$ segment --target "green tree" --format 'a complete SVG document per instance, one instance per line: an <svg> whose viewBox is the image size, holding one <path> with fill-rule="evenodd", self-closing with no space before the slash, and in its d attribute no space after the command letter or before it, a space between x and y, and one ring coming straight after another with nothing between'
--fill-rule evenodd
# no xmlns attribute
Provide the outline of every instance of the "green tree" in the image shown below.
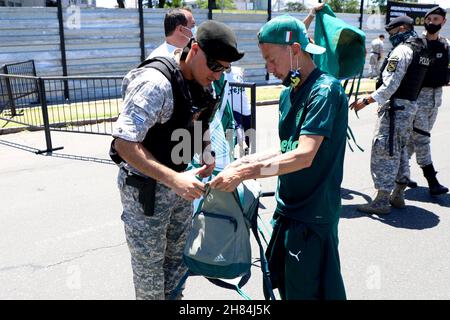
<svg viewBox="0 0 450 320"><path fill-rule="evenodd" d="M286 4L286 11L294 12L298 12L307 10L307 8L303 3L297 2L289 2L287 3Z"/></svg>
<svg viewBox="0 0 450 320"><path fill-rule="evenodd" d="M386 14L386 6L387 0L372 0L372 3L376 8L377 6L381 14Z"/></svg>
<svg viewBox="0 0 450 320"><path fill-rule="evenodd" d="M386 2L388 1L385 0L372 0L373 5L378 6L386 6Z"/></svg>
<svg viewBox="0 0 450 320"><path fill-rule="evenodd" d="M166 2L165 0L165 5L163 6L167 7L174 8L182 7L183 5L183 1L181 0L167 0Z"/></svg>
<svg viewBox="0 0 450 320"><path fill-rule="evenodd" d="M216 5L216 8L219 9L226 9L230 10L231 9L235 9L236 7L234 3L234 0L217 0L215 1ZM196 2L200 9L208 9L208 0L197 0Z"/></svg>
<svg viewBox="0 0 450 320"><path fill-rule="evenodd" d="M343 12L344 7L343 5L343 1L341 0L329 0L327 3L335 13L338 13Z"/></svg>
<svg viewBox="0 0 450 320"><path fill-rule="evenodd" d="M360 1L358 0L349 0L344 2L344 9L343 11L347 13L359 13L360 11Z"/></svg>

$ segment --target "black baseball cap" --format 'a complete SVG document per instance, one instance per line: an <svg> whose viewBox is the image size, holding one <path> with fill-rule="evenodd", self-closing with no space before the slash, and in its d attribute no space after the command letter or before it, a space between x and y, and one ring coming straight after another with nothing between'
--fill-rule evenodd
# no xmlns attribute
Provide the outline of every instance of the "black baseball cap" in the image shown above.
<svg viewBox="0 0 450 320"><path fill-rule="evenodd" d="M426 19L429 15L434 14L443 16L445 19L446 15L446 10L440 7L441 6L437 6L432 8L426 13L425 17Z"/></svg>
<svg viewBox="0 0 450 320"><path fill-rule="evenodd" d="M233 62L241 59L245 53L237 49L237 43L235 35L231 28L224 24L224 23L212 20L208 20L200 24L197 30L196 39L201 49L205 52L207 56L215 60L230 62Z"/></svg>
<svg viewBox="0 0 450 320"><path fill-rule="evenodd" d="M413 27L414 25L414 20L411 18L405 15L401 16L400 16L393 19L385 26L385 30L388 31L392 30L393 29L402 25L409 25Z"/></svg>

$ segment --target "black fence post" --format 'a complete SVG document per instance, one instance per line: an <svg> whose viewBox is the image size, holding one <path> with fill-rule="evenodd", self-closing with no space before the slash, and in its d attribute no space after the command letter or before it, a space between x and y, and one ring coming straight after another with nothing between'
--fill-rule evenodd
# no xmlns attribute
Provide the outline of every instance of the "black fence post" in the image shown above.
<svg viewBox="0 0 450 320"><path fill-rule="evenodd" d="M32 72L34 77L38 77L37 76L36 68L34 60L31 60L32 66L33 71ZM37 99L37 103L40 104L40 100L38 84L36 81L36 91Z"/></svg>
<svg viewBox="0 0 450 320"><path fill-rule="evenodd" d="M65 44L64 25L62 7L62 0L58 0L58 11L57 11L59 26L60 45L61 55L61 62L62 66L63 76L67 76L68 74L67 70L66 49ZM64 96L67 101L70 98L69 93L68 82L64 80Z"/></svg>
<svg viewBox="0 0 450 320"><path fill-rule="evenodd" d="M268 0L267 16L267 21L270 21L272 17L272 1L270 0ZM266 81L268 81L270 77L268 71L266 71L266 75L265 77Z"/></svg>
<svg viewBox="0 0 450 320"><path fill-rule="evenodd" d="M13 92L12 93L12 88L10 78L6 77L5 80L8 97L9 103L9 107L11 111L11 116L13 116L13 117L17 115L16 109ZM3 72L4 74L8 74L8 69L6 65L3 68Z"/></svg>
<svg viewBox="0 0 450 320"><path fill-rule="evenodd" d="M45 83L43 79L42 78L38 78L39 90L40 99L41 103L41 107L44 125L44 129L47 149L36 152L38 154L46 153L48 154L52 152L53 150L51 138L50 126L48 114L48 109L46 97Z"/></svg>
<svg viewBox="0 0 450 320"><path fill-rule="evenodd" d="M213 16L212 11L214 5L215 7L215 2L211 1L213 0L208 0L208 20L212 20L213 18Z"/></svg>
<svg viewBox="0 0 450 320"><path fill-rule="evenodd" d="M142 0L138 0L139 19L140 37L140 42L141 58L141 62L143 62L144 61L146 57L145 50L145 46L144 27L144 22L143 7Z"/></svg>
<svg viewBox="0 0 450 320"><path fill-rule="evenodd" d="M250 141L251 147L251 153L255 153L256 151L256 85L257 84L253 83L250 88L251 88L251 112L252 116L251 119L251 128L253 129L253 133L251 137L252 141Z"/></svg>
<svg viewBox="0 0 450 320"><path fill-rule="evenodd" d="M359 20L360 24L359 28L362 30L363 24L364 6L364 0L361 0L360 7L360 16Z"/></svg>

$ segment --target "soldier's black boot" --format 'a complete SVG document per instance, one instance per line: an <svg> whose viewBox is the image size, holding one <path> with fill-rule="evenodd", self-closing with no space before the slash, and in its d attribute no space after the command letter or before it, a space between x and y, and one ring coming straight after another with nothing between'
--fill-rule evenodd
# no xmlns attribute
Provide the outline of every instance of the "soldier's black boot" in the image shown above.
<svg viewBox="0 0 450 320"><path fill-rule="evenodd" d="M409 179L408 180L407 187L412 188L417 188L417 186L418 186L416 181Z"/></svg>
<svg viewBox="0 0 450 320"><path fill-rule="evenodd" d="M422 167L423 173L428 182L429 187L429 191L431 195L439 195L444 194L449 192L448 188L441 185L438 181L436 177L437 172L434 169L433 164L431 164L424 167Z"/></svg>

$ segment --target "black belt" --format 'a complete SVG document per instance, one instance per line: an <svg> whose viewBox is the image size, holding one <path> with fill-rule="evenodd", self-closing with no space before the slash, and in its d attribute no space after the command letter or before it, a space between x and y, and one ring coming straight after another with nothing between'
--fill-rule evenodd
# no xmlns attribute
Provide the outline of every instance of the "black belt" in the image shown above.
<svg viewBox="0 0 450 320"><path fill-rule="evenodd" d="M421 135L428 136L426 137L431 137L431 134L430 133L423 130L419 129L415 127L413 127L413 131Z"/></svg>

